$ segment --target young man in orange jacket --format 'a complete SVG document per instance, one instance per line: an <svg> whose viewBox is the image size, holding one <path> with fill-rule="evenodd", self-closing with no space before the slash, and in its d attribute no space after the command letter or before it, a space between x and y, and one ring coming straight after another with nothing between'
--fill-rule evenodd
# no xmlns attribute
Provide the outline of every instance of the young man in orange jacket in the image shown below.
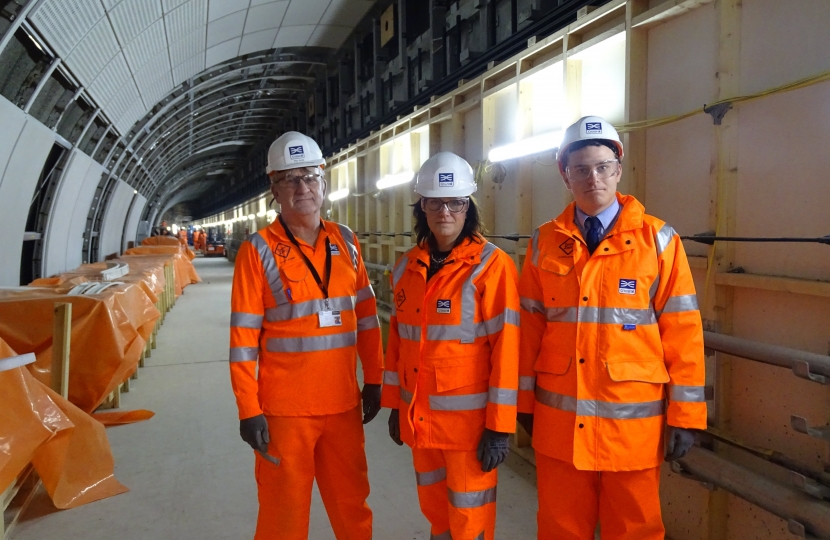
<svg viewBox="0 0 830 540"><path fill-rule="evenodd" d="M532 236L520 280L522 340L521 347L519 420L534 436L539 492L538 539L591 540L600 521L603 540L663 540L665 533L661 517L659 494L660 462L682 458L695 441L694 430L707 428L702 327L691 273L681 241L671 226L644 212L644 208L634 197L617 194L623 148L616 130L600 117L584 117L567 129L558 157L560 172L574 200L558 218L539 227Z"/></svg>
<svg viewBox="0 0 830 540"><path fill-rule="evenodd" d="M260 507L255 539L260 540L307 539L312 488L315 478L337 540L371 540L373 514L366 503L369 487L362 425L372 420L379 410L383 365L380 329L377 317L375 297L362 260L356 236L345 226L319 218L326 186L321 167L325 164L319 147L311 138L296 132L286 132L269 149L267 171L272 181L271 190L280 207L280 215L269 227L250 236L237 253L232 294L230 369L239 412L241 437L256 451L256 474ZM359 353L365 382L361 395L356 378L356 361Z"/></svg>

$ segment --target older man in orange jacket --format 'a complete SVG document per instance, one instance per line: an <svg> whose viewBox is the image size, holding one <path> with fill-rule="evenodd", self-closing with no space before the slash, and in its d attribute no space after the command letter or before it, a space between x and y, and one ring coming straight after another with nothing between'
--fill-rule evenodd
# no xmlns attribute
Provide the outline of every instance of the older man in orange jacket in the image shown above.
<svg viewBox="0 0 830 540"><path fill-rule="evenodd" d="M268 167L273 194L282 209L276 221L244 242L237 254L232 294L230 369L239 412L241 437L256 450L256 471L260 508L255 539L260 540L296 540L307 539L312 486L316 480L337 540L370 540L372 536L372 514L366 502L369 490L362 423L370 421L379 412L383 364L380 333L374 294L361 258L357 238L346 226L321 220L320 211L326 187L320 167L325 163L317 143L301 133L289 132L277 139L269 150ZM356 363L359 352L365 380L361 397L356 378Z"/></svg>
<svg viewBox="0 0 830 540"><path fill-rule="evenodd" d="M616 194L624 148L615 129L599 117L584 117L567 129L558 158L561 175L575 200L558 218L539 227L532 236L520 281L522 338L520 376L519 421L534 433L539 493L538 539L590 540L599 520L603 540L662 540L665 534L660 512L659 487L660 462L681 458L694 443L694 429L706 429L702 325L690 270L680 239L669 225L647 214L635 197ZM664 430L669 432L664 455Z"/></svg>

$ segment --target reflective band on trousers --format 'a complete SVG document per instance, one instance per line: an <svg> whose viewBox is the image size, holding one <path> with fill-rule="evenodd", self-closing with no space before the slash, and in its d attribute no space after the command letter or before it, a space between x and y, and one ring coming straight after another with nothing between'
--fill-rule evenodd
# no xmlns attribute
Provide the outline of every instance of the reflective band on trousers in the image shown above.
<svg viewBox="0 0 830 540"><path fill-rule="evenodd" d="M324 310L343 311L354 310L355 306L355 297L351 296L344 296L340 297L333 297L329 299L327 304L325 299L315 299L302 302L284 304L274 308L266 309L266 318L269 322L284 321L314 315Z"/></svg>
<svg viewBox="0 0 830 540"><path fill-rule="evenodd" d="M664 313L674 313L692 311L698 311L698 304L696 295L692 294L690 295L686 295L670 297L667 301L662 311L657 314L658 318Z"/></svg>
<svg viewBox="0 0 830 540"><path fill-rule="evenodd" d="M241 312L233 312L231 315L231 319L230 323L231 327L257 329L261 329L264 316Z"/></svg>
<svg viewBox="0 0 830 540"><path fill-rule="evenodd" d="M657 320L654 311L650 309L612 308L604 308L583 306L578 308L571 307L563 308L548 307L546 310L547 322L575 323L579 322L586 323L609 324L632 324L643 325L656 324Z"/></svg>
<svg viewBox="0 0 830 540"><path fill-rule="evenodd" d="M383 383L387 385L399 385L399 376L398 372L394 371L384 371Z"/></svg>
<svg viewBox="0 0 830 540"><path fill-rule="evenodd" d="M674 229L670 226L668 224L664 224L660 231L656 234L655 239L657 252L658 256L663 253L670 243L673 237L676 233Z"/></svg>
<svg viewBox="0 0 830 540"><path fill-rule="evenodd" d="M413 393L412 393L401 387L400 390L400 395L402 400L408 404L411 404L413 399Z"/></svg>
<svg viewBox="0 0 830 540"><path fill-rule="evenodd" d="M693 386L669 385L669 400L679 402L705 402L705 386Z"/></svg>
<svg viewBox="0 0 830 540"><path fill-rule="evenodd" d="M476 410L485 408L488 401L489 393L482 393L461 395L441 396L429 396L430 410L447 411L453 411Z"/></svg>
<svg viewBox="0 0 830 540"><path fill-rule="evenodd" d="M535 389L536 385L536 376L520 376L519 381L519 390L529 390L531 391Z"/></svg>
<svg viewBox="0 0 830 540"><path fill-rule="evenodd" d="M449 530L445 532L437 535L431 534L430 536L430 540L452 540L451 531L449 531Z"/></svg>
<svg viewBox="0 0 830 540"><path fill-rule="evenodd" d="M265 279L267 281L273 297L277 306L288 303L288 302L274 256L269 246L263 237L261 231L249 236L249 240L257 251L263 268Z"/></svg>
<svg viewBox="0 0 830 540"><path fill-rule="evenodd" d="M234 347L230 349L229 359L231 362L248 361L256 361L258 357L258 347Z"/></svg>
<svg viewBox="0 0 830 540"><path fill-rule="evenodd" d="M432 485L441 481L446 480L446 468L440 468L435 470L421 473L416 471L416 482L418 486L427 486Z"/></svg>
<svg viewBox="0 0 830 540"><path fill-rule="evenodd" d="M299 353L329 350L353 346L356 344L356 332L345 332L341 333L319 336L315 336L291 338L271 338L267 339L266 349L268 352L283 353Z"/></svg>
<svg viewBox="0 0 830 540"><path fill-rule="evenodd" d="M364 317L357 320L357 331L363 331L381 327L377 315L372 315L370 316Z"/></svg>
<svg viewBox="0 0 830 540"><path fill-rule="evenodd" d="M517 405L518 397L518 391L516 390L491 387L489 390L489 402L494 404L512 406Z"/></svg>
<svg viewBox="0 0 830 540"><path fill-rule="evenodd" d="M477 508L487 504L496 502L496 486L481 491L463 492L455 492L448 488L448 496L450 504L456 508Z"/></svg>
<svg viewBox="0 0 830 540"><path fill-rule="evenodd" d="M536 391L536 400L541 404L567 412L575 412L577 416L592 416L613 419L639 419L659 416L664 413L665 405L663 400L645 402L625 403L606 402L595 400L583 400L549 391L537 386Z"/></svg>

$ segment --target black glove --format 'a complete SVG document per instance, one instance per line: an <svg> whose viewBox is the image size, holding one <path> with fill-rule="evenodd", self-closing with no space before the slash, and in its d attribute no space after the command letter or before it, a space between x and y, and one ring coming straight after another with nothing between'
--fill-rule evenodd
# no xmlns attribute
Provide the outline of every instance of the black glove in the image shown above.
<svg viewBox="0 0 830 540"><path fill-rule="evenodd" d="M241 438L255 450L263 453L267 453L270 440L267 422L263 413L259 415L246 419L240 420L240 432Z"/></svg>
<svg viewBox="0 0 830 540"><path fill-rule="evenodd" d="M668 436L666 444L666 450L665 461L670 462L681 458L685 456L695 442L696 435L694 430L669 426L668 429Z"/></svg>
<svg viewBox="0 0 830 540"><path fill-rule="evenodd" d="M363 424L366 424L372 420L373 420L380 410L381 394L381 384L364 384L362 391L363 417Z"/></svg>
<svg viewBox="0 0 830 540"><path fill-rule="evenodd" d="M482 464L482 471L487 472L491 471L504 461L509 452L509 434L493 431L485 428L478 447L477 457Z"/></svg>
<svg viewBox="0 0 830 540"><path fill-rule="evenodd" d="M532 436L534 415L531 413L517 413L517 419L518 423L523 427L528 434Z"/></svg>
<svg viewBox="0 0 830 540"><path fill-rule="evenodd" d="M400 446L403 445L400 435L399 409L391 409L388 421L389 435L396 444Z"/></svg>

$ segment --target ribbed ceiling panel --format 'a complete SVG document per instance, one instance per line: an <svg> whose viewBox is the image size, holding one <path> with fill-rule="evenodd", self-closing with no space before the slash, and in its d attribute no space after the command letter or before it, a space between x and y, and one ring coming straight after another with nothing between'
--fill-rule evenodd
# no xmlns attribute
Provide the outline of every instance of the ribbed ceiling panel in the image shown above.
<svg viewBox="0 0 830 540"><path fill-rule="evenodd" d="M89 86L115 55L120 52L120 48L110 24L106 18L102 18L75 48L66 60L67 65L85 86Z"/></svg>
<svg viewBox="0 0 830 540"><path fill-rule="evenodd" d="M126 84L117 91L113 98L107 105L106 109L108 114L116 126L122 134L126 134L138 118L143 114L144 106L137 88L133 80L131 78Z"/></svg>
<svg viewBox="0 0 830 540"><path fill-rule="evenodd" d="M163 19L159 19L140 34L124 48L124 53L128 63L132 71L136 72L162 50L167 52L167 38L165 32L165 28Z"/></svg>
<svg viewBox="0 0 830 540"><path fill-rule="evenodd" d="M128 80L132 82L132 75L127 65L122 53L119 52L107 65L100 73L93 83L89 87L89 92L98 103L106 106L113 98L118 91L125 85Z"/></svg>
<svg viewBox="0 0 830 540"><path fill-rule="evenodd" d="M188 59L173 68L174 84L177 85L194 76L201 72L205 69L205 57L204 53L200 53Z"/></svg>
<svg viewBox="0 0 830 540"><path fill-rule="evenodd" d="M204 27L170 44L170 55L172 64L176 66L198 54L204 52L205 46L205 31Z"/></svg>
<svg viewBox="0 0 830 540"><path fill-rule="evenodd" d="M34 13L31 18L36 27L43 35L48 37L49 43L64 60L76 46L105 14L101 0L51 0L43 3Z"/></svg>
<svg viewBox="0 0 830 540"><path fill-rule="evenodd" d="M207 24L207 8L208 4L207 0L192 0L172 11L165 16L167 27L168 38L171 42L176 41L175 37L186 35L198 28L203 27Z"/></svg>
<svg viewBox="0 0 830 540"><path fill-rule="evenodd" d="M127 44L162 16L162 9L160 0L124 0L109 12L109 17L116 34L122 46Z"/></svg>

